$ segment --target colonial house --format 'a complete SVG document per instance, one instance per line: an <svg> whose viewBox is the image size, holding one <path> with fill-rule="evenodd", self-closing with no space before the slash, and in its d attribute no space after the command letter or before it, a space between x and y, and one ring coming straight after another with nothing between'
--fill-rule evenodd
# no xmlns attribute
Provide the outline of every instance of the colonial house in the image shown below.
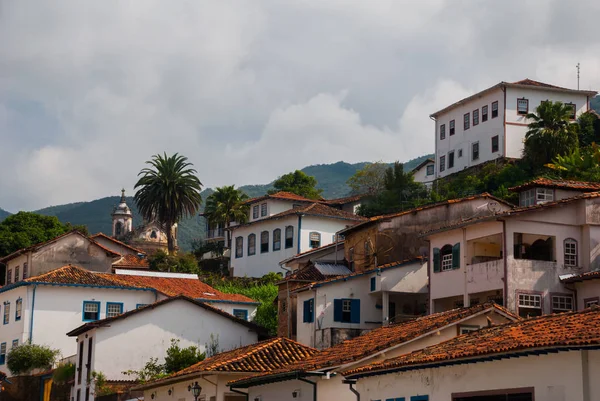
<svg viewBox="0 0 600 401"><path fill-rule="evenodd" d="M527 199L525 206L491 215L448 224L443 227L426 232L423 236L428 240L430 248L429 282L430 308L435 313L460 306L493 300L506 306L522 316L533 316L548 313L575 310L577 306L573 290L560 280L562 276L575 275L600 269L599 249L600 245L600 193L592 192L566 198L560 197L571 195L576 189L572 182L553 182L554 188L543 187L538 179L534 184L519 187L521 200Z"/></svg>
<svg viewBox="0 0 600 401"><path fill-rule="evenodd" d="M70 337L76 337L77 342L76 369L75 379L70 395L74 401L94 400L96 395L92 372L101 372L108 382L134 380L135 376L130 376L126 372L142 370L147 362L154 358L160 363L164 363L165 352L173 340L177 340L180 347L197 346L202 353L214 347L224 351L256 343L258 339L258 334L264 330L246 320L237 318L226 312L185 296L175 296L110 317L95 321L85 323L66 334Z"/></svg>
<svg viewBox="0 0 600 401"><path fill-rule="evenodd" d="M0 259L0 263L6 266L5 284L9 285L31 277L46 273L70 263L83 267L90 271L105 272L110 272L113 264L121 259L121 254L93 239L77 231L70 231L51 240L20 249Z"/></svg>
<svg viewBox="0 0 600 401"><path fill-rule="evenodd" d="M564 88L528 79L512 83L502 82L450 105L434 113L430 116L435 122L435 144L436 164L435 179L461 171L466 168L499 158L520 158L523 150L523 142L529 121L527 120L526 115L533 112L544 101L560 101L572 108L571 119L573 120L590 109L589 102L598 92Z"/></svg>
<svg viewBox="0 0 600 401"><path fill-rule="evenodd" d="M30 277L0 288L0 306L2 307L3 327L0 331L0 370L5 363L7 353L9 348L27 341L36 344L43 344L59 350L63 357L70 357L77 352L75 344L64 334L85 322L94 321L116 316L144 305L151 304L171 296L184 295L199 301L207 303L232 315L250 320L257 307L257 303L243 295L222 293L198 280L197 276L185 275L183 279L175 273L123 271L117 269L117 274L93 272L73 265L68 265L38 276Z"/></svg>
<svg viewBox="0 0 600 401"><path fill-rule="evenodd" d="M139 249L120 241L115 238L102 233L98 233L90 236L90 238L106 248L123 256L129 255L136 256L145 256L146 254L143 250Z"/></svg>
<svg viewBox="0 0 600 401"><path fill-rule="evenodd" d="M501 401L565 400L588 401L600 399L600 335L600 307L583 311L549 315L481 329L416 351L357 368L351 368L343 372L348 387L356 393L356 399L371 400L451 401Z"/></svg>
<svg viewBox="0 0 600 401"><path fill-rule="evenodd" d="M406 322L392 324L371 331L363 335L323 350L310 357L284 367L238 379L232 380L229 384L232 391L247 392L249 400L273 401L317 400L355 401L357 397L345 382L340 372L409 353L453 338L463 333L491 325L497 325L518 319L519 318L497 305L490 303L417 318Z"/></svg>
<svg viewBox="0 0 600 401"><path fill-rule="evenodd" d="M576 296L575 305L578 310L586 309L595 306L600 306L600 270L599 270L578 274L567 274L560 277L561 281L567 289L572 290Z"/></svg>
<svg viewBox="0 0 600 401"><path fill-rule="evenodd" d="M431 158L424 159L425 160L412 170L414 181L424 184L427 188L431 188L435 179L435 160Z"/></svg>
<svg viewBox="0 0 600 401"><path fill-rule="evenodd" d="M252 199L248 201L250 208L250 218L248 222L230 227L231 233L233 252L230 262L230 275L238 276L260 277L271 272L280 272L279 262L300 253L332 243L336 241L336 232L366 219L343 210L329 206L320 201L310 200L294 194L285 192L280 192L275 194Z"/></svg>
<svg viewBox="0 0 600 401"><path fill-rule="evenodd" d="M343 275L310 284L295 290L297 297L297 309L303 312L297 314L297 332L296 339L301 343L320 349L327 348L389 323L425 314L427 309L427 261L420 258L404 262L380 266L360 272Z"/></svg>
<svg viewBox="0 0 600 401"><path fill-rule="evenodd" d="M144 390L144 399L148 400L165 401L175 399L182 401L193 401L194 397L188 386L197 383L201 388L198 400L207 401L242 401L247 400L246 395L229 389L226 383L234 379L251 375L269 372L276 369L280 369L308 358L315 354L316 350L285 338L275 338L217 354L170 376L141 385L135 389ZM296 399L302 399L298 391Z"/></svg>

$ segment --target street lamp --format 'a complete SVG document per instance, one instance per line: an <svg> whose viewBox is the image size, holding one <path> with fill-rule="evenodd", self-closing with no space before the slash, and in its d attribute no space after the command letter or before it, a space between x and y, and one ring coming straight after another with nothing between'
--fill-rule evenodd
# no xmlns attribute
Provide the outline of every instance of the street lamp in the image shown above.
<svg viewBox="0 0 600 401"><path fill-rule="evenodd" d="M202 389L201 385L200 387L197 381L192 385L188 385L188 391L191 391L194 397L194 400L197 401Z"/></svg>

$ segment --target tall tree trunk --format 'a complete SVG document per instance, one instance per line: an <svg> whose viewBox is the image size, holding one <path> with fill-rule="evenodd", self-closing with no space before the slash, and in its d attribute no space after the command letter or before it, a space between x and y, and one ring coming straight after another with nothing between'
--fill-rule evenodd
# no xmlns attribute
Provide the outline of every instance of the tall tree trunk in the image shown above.
<svg viewBox="0 0 600 401"><path fill-rule="evenodd" d="M173 225L173 223L169 221L167 221L165 225L167 237L168 253L170 255L174 255L175 251L174 241L172 229Z"/></svg>

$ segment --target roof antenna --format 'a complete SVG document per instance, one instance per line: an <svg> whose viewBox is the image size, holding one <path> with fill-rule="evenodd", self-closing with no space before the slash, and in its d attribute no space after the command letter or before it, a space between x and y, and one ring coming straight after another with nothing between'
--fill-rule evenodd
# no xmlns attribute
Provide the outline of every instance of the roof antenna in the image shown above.
<svg viewBox="0 0 600 401"><path fill-rule="evenodd" d="M578 62L576 66L577 72L577 90L581 89L580 88L580 63Z"/></svg>

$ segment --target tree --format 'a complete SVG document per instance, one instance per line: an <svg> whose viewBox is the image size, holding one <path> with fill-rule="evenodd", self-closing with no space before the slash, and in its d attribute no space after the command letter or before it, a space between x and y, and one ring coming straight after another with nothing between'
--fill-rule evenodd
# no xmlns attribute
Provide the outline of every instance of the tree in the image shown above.
<svg viewBox="0 0 600 401"><path fill-rule="evenodd" d="M347 185L352 189L351 193L355 195L362 194L366 194L373 195L380 192L384 189L384 185L385 173L388 167L382 162L377 162L373 163L366 164L362 169L357 170L356 173L347 180Z"/></svg>
<svg viewBox="0 0 600 401"><path fill-rule="evenodd" d="M244 202L248 200L248 196L243 192L235 188L235 185L217 188L206 200L204 215L211 225L215 226L220 225L228 229L233 221L242 224L248 220L249 205ZM230 231L226 230L227 239L226 243L230 245Z"/></svg>
<svg viewBox="0 0 600 401"><path fill-rule="evenodd" d="M560 102L544 101L537 108L535 113L529 113L526 117L532 121L528 126L528 130L525 136L524 157L531 165L534 169L539 168L548 163L557 155L565 155L578 147L578 125L573 123L570 118L573 112L571 107Z"/></svg>
<svg viewBox="0 0 600 401"><path fill-rule="evenodd" d="M173 232L173 226L184 217L196 215L202 200L200 193L202 184L196 175L197 171L193 169L187 158L178 154L167 156L165 152L164 155L153 155L152 160L145 162L152 167L142 169L137 176L141 176L134 188L139 188L134 197L139 211L143 218L149 221L157 221L166 231L168 242L168 250L171 255L175 251Z"/></svg>
<svg viewBox="0 0 600 401"><path fill-rule="evenodd" d="M557 172L563 178L576 180L593 181L598 181L600 178L600 147L593 142L591 146L580 149L576 149L564 156L557 155L551 163L546 164L547 167Z"/></svg>
<svg viewBox="0 0 600 401"><path fill-rule="evenodd" d="M148 257L148 259L150 270L168 272L189 273L194 274L198 274L199 270L198 266L198 262L195 255L191 253L179 253L176 255L169 255L161 250L159 250Z"/></svg>
<svg viewBox="0 0 600 401"><path fill-rule="evenodd" d="M271 194L281 191L290 192L309 199L321 199L322 189L316 189L317 181L314 176L310 176L299 170L294 171L294 172L283 175L276 180L273 185L275 189L269 191L268 193Z"/></svg>
<svg viewBox="0 0 600 401"><path fill-rule="evenodd" d="M40 369L44 370L52 368L60 352L45 346L27 343L22 344L11 348L8 353L6 361L8 369L10 370L12 374L16 375L29 373L35 369Z"/></svg>
<svg viewBox="0 0 600 401"><path fill-rule="evenodd" d="M581 147L588 146L596 142L600 142L600 120L597 114L593 112L587 112L580 115L578 119L579 131L579 144Z"/></svg>
<svg viewBox="0 0 600 401"><path fill-rule="evenodd" d="M180 340L172 338L170 347L167 349L165 359L164 369L167 374L174 373L193 365L205 359L205 354L201 352L199 348L195 346L190 346L182 349L179 345Z"/></svg>

